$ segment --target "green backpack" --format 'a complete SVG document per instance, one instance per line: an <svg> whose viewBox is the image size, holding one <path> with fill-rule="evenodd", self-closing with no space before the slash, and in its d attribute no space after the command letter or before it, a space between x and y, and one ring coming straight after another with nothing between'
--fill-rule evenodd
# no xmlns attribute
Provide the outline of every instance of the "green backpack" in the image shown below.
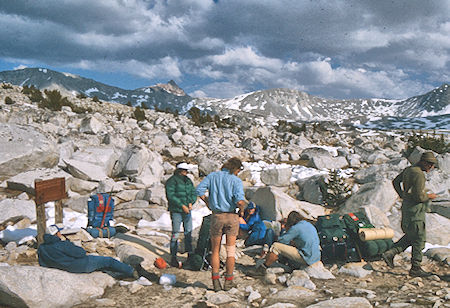
<svg viewBox="0 0 450 308"><path fill-rule="evenodd" d="M382 253L383 253L393 247L393 243L392 239L382 239L365 241L361 241L358 234L360 228L374 228L367 217L363 212L347 213L343 217L348 233L353 241L354 241L359 248L361 256L366 259L371 260L375 260L380 259Z"/></svg>
<svg viewBox="0 0 450 308"><path fill-rule="evenodd" d="M316 227L319 237L322 250L322 261L326 263L333 263L337 261L345 262L358 261L360 260L356 250L347 233L344 222L339 214L331 214L329 215L319 216L316 223Z"/></svg>

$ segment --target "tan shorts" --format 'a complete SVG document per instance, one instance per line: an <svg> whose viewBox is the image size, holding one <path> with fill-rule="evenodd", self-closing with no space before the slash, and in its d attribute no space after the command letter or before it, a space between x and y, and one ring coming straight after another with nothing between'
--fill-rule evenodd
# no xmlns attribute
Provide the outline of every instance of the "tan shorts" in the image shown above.
<svg viewBox="0 0 450 308"><path fill-rule="evenodd" d="M303 258L299 253L296 247L289 245L283 244L279 242L274 242L269 251L274 253L278 256L280 255L285 257L302 265L307 265L307 264Z"/></svg>
<svg viewBox="0 0 450 308"><path fill-rule="evenodd" d="M239 215L232 213L222 213L214 214L213 212L211 220L210 233L211 237L216 237L221 236L224 234L233 236L237 236L239 232Z"/></svg>

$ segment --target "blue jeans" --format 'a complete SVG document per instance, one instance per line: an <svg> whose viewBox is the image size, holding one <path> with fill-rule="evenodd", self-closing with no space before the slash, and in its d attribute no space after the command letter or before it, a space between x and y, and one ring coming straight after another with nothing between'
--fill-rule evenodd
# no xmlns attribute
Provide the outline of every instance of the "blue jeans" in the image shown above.
<svg viewBox="0 0 450 308"><path fill-rule="evenodd" d="M184 235L185 245L185 249L188 253L192 252L192 218L191 213L187 214L183 212L184 213L179 213L171 212L172 228L172 234L170 244L170 253L172 257L176 257L178 250L178 242L180 227L183 222Z"/></svg>
<svg viewBox="0 0 450 308"><path fill-rule="evenodd" d="M90 273L91 272L99 270L105 270L113 272L117 272L125 275L132 278L134 269L129 265L119 261L111 257L99 256L94 256L90 255L85 257L89 259L86 265L86 272Z"/></svg>
<svg viewBox="0 0 450 308"><path fill-rule="evenodd" d="M268 228L267 230L266 228L266 232L264 237L259 239L253 239L251 236L247 238L245 242L245 246L259 245L263 245L266 244L270 247L274 242L275 238L275 234L273 230L273 229Z"/></svg>

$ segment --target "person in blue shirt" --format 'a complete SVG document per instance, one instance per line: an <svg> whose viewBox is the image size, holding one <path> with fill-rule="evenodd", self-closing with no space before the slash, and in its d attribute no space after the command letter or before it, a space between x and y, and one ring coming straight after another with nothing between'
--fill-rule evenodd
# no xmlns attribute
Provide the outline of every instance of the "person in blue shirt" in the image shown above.
<svg viewBox="0 0 450 308"><path fill-rule="evenodd" d="M38 247L38 261L40 266L58 269L73 273L89 273L97 270L118 273L124 278L128 277L139 278L138 268L141 268L138 262L133 263L133 267L125 263L119 261L111 257L87 255L85 250L69 241L60 232L63 228L56 225L52 225L48 227L47 232L44 236L44 242ZM136 256L134 257L141 258Z"/></svg>
<svg viewBox="0 0 450 308"><path fill-rule="evenodd" d="M263 257L271 246L275 239L275 234L273 229L266 227L263 221L260 217L260 207L252 202L250 202L244 212L244 216L240 218L240 229L247 232L248 236L244 243L246 247L254 245L263 245L263 249L261 255Z"/></svg>
<svg viewBox="0 0 450 308"><path fill-rule="evenodd" d="M282 256L288 259L299 267L308 266L320 261L321 257L320 248L320 240L316 228L309 222L303 219L303 217L296 211L291 211L288 216L284 233L279 237L278 241L274 243L270 249L268 254L265 259L264 263L257 267L256 272L260 274L265 274L267 268L270 266Z"/></svg>
<svg viewBox="0 0 450 308"><path fill-rule="evenodd" d="M239 232L239 216L243 216L244 210L246 204L242 181L237 176L240 171L244 169L240 159L234 157L225 162L220 171L210 173L197 187L197 194L207 205L212 212L210 232L212 256L211 254L212 279L214 290L217 292L223 290L219 280L220 257L219 257L221 242L224 233L226 236L226 251L227 255L226 262L226 270L224 290L230 290L233 286L233 274L235 262L235 245L237 236ZM236 214L236 208L239 208L239 214ZM208 197L205 195L208 190Z"/></svg>

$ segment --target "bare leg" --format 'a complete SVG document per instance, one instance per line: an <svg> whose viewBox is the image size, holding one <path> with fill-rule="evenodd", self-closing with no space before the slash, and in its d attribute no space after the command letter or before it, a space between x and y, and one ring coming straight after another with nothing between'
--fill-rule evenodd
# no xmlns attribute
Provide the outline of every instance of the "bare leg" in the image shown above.
<svg viewBox="0 0 450 308"><path fill-rule="evenodd" d="M235 264L235 256L230 257L228 256L227 255L226 264L226 274L229 276L233 275L234 268ZM226 235L226 246L235 246L236 242L236 236Z"/></svg>
<svg viewBox="0 0 450 308"><path fill-rule="evenodd" d="M211 251L212 249L211 262L212 272L215 273L219 273L220 265L220 249L222 236L217 236L219 237L211 237Z"/></svg>

